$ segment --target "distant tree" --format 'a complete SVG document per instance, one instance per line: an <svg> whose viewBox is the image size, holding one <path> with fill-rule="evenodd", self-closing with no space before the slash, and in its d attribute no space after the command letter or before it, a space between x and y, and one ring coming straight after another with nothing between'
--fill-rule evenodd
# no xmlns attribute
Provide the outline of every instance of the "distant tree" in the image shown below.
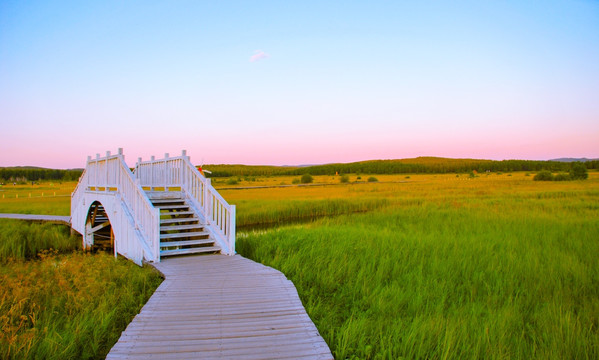
<svg viewBox="0 0 599 360"><path fill-rule="evenodd" d="M349 181L349 176L347 175L342 175L340 178L340 182L343 183L348 183Z"/></svg>
<svg viewBox="0 0 599 360"><path fill-rule="evenodd" d="M302 184L308 184L313 182L313 177L309 174L303 174L300 180Z"/></svg>
<svg viewBox="0 0 599 360"><path fill-rule="evenodd" d="M588 174L586 166L582 163L577 162L572 164L572 168L570 170L570 177L574 180L584 180L588 178Z"/></svg>
<svg viewBox="0 0 599 360"><path fill-rule="evenodd" d="M375 177L369 177L367 181L370 182L378 182L378 179Z"/></svg>
<svg viewBox="0 0 599 360"><path fill-rule="evenodd" d="M553 181L554 178L553 177L552 173L546 170L543 170L536 174L533 179L535 181Z"/></svg>

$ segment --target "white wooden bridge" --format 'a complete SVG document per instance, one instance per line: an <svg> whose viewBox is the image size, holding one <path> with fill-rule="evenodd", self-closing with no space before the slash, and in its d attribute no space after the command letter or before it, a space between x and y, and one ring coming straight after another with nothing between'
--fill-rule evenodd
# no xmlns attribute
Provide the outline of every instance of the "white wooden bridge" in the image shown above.
<svg viewBox="0 0 599 360"><path fill-rule="evenodd" d="M144 161L139 158L132 172L125 162L121 148L114 156L107 152L105 157L88 158L86 167L72 196L71 205L71 227L82 235L84 247L105 246L141 265L142 261L159 262L164 256L200 253L220 253L230 255L235 255L235 205L229 205L211 185L210 180L204 177L191 163L185 151L179 157L170 157L166 153L164 159Z"/></svg>
<svg viewBox="0 0 599 360"><path fill-rule="evenodd" d="M88 158L86 168L72 196L71 205L71 227L83 235L84 248L107 247L141 265L144 261L149 262L166 276L163 282L123 333L108 355L110 359L333 359L331 352L304 309L294 285L280 272L235 254L235 206L229 205L191 163L184 150L179 157L138 161L132 171L127 167L121 148L115 156L107 152L105 157ZM175 257L160 261L167 256Z"/></svg>

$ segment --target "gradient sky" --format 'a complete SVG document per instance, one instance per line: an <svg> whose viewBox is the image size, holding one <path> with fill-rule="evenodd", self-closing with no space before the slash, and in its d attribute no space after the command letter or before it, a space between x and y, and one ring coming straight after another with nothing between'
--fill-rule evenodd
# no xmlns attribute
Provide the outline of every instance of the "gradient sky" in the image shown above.
<svg viewBox="0 0 599 360"><path fill-rule="evenodd" d="M367 1L359 2L337 1L96 1L0 1L0 7L0 166L30 165L57 168L84 167L87 156L122 147L130 167L138 157L176 155L186 148L194 163L305 164L431 156L501 159L548 159L560 157L599 157L599 1Z"/></svg>

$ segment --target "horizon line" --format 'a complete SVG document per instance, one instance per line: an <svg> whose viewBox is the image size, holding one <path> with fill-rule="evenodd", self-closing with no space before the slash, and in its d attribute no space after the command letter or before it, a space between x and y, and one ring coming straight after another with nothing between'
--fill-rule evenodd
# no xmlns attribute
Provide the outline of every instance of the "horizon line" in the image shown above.
<svg viewBox="0 0 599 360"><path fill-rule="evenodd" d="M466 157L455 157L430 156L421 156L405 158L370 159L345 162L332 162L308 164L297 164L293 165L285 164L281 165L267 164L254 164L232 163L216 163L197 165L193 166L219 166L223 165L234 166L257 166L280 167L307 167L340 164L348 164L375 161L394 161L415 159L424 158L430 158L456 160L494 161L551 161L560 162L591 161L598 161L599 158L577 157L563 157L548 159L522 159L514 158L497 160L499 159L472 158ZM52 168L34 165L15 165L13 166L0 166L0 168L34 168L60 170L80 170L85 169L85 167L63 168Z"/></svg>

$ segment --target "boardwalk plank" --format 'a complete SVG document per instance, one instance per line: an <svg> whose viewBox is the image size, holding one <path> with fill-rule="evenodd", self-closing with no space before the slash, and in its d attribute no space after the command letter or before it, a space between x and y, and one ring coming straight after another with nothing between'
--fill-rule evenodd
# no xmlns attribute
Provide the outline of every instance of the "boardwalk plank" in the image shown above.
<svg viewBox="0 0 599 360"><path fill-rule="evenodd" d="M154 265L165 276L165 280L123 333L108 355L107 359L285 359L291 358L322 359L333 359L331 352L305 311L293 283L278 271L239 256L210 255L170 258Z"/></svg>
<svg viewBox="0 0 599 360"><path fill-rule="evenodd" d="M71 216L42 215L30 214L20 214L4 213L0 213L0 218L9 219L15 219L20 220L31 221L52 222L59 223L70 226Z"/></svg>

